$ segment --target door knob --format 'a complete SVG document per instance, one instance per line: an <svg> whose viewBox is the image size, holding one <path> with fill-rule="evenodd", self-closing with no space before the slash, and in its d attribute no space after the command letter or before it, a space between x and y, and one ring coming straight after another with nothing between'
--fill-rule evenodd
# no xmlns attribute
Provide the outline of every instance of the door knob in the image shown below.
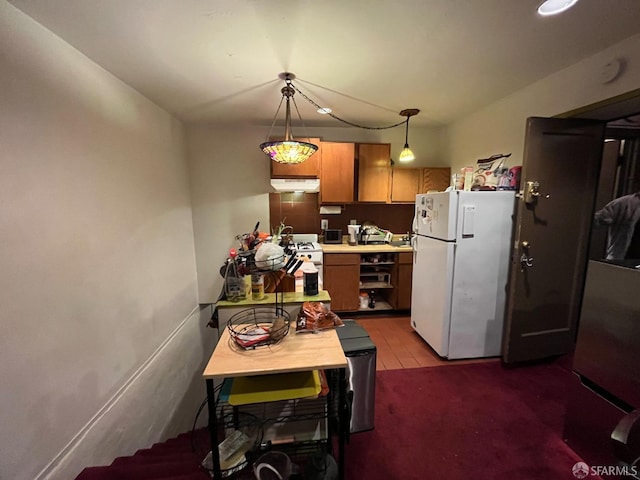
<svg viewBox="0 0 640 480"><path fill-rule="evenodd" d="M533 267L533 257L529 256L530 247L530 243L527 241L522 241L521 244L523 252L520 258L521 268L521 272L524 272L525 269Z"/></svg>
<svg viewBox="0 0 640 480"><path fill-rule="evenodd" d="M540 195L540 190L539 192L540 184L538 181L527 181L525 186L524 193L524 199L525 203L530 204L534 204L537 200Z"/></svg>

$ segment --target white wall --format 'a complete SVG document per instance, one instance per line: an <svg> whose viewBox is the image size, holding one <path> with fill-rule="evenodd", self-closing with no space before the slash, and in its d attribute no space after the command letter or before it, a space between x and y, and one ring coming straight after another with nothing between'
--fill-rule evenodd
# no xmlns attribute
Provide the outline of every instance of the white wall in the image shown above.
<svg viewBox="0 0 640 480"><path fill-rule="evenodd" d="M204 393L200 366L212 348L201 326L207 315L198 310L192 221L183 126L179 122L3 0L0 4L0 380L3 390L0 401L0 479L73 478L82 467L103 463L188 429Z"/></svg>
<svg viewBox="0 0 640 480"><path fill-rule="evenodd" d="M268 159L258 148L268 133L269 127L226 127L200 124L187 126L193 213L200 303L215 303L223 285L219 270L227 256L229 248L237 246L234 240L235 235L249 232L259 220L263 230L269 228L269 206L268 193L272 191L269 183L270 167ZM309 127L302 133L328 141L392 143L392 158L397 158L404 145L405 135L404 127L380 131L335 127ZM445 136L442 129L414 128L410 126L409 143L417 158L410 166L445 166Z"/></svg>
<svg viewBox="0 0 640 480"><path fill-rule="evenodd" d="M476 166L477 159L486 158L493 154L513 152L508 161L509 166L522 164L526 118L532 116L549 117L572 110L640 88L640 35L635 35L568 68L564 69L470 115L450 126L449 133L448 162L454 170L466 166ZM611 83L603 84L600 80L601 68L615 58L625 60L625 68L622 74Z"/></svg>

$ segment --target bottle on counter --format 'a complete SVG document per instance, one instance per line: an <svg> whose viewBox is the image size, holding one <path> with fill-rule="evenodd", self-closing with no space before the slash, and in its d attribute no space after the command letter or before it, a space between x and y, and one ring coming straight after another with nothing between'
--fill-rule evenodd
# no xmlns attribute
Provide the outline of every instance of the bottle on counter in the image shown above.
<svg viewBox="0 0 640 480"><path fill-rule="evenodd" d="M304 294L309 296L318 295L319 291L319 273L316 266L310 262L304 262L301 269L303 272L303 290Z"/></svg>
<svg viewBox="0 0 640 480"><path fill-rule="evenodd" d="M264 284L264 279L263 275L259 274L251 274L251 295L253 300L259 300L264 299L265 295Z"/></svg>
<svg viewBox="0 0 640 480"><path fill-rule="evenodd" d="M227 301L238 301L246 299L246 290L244 277L240 274L237 255L237 251L234 249L230 249L225 271L224 281L225 297Z"/></svg>
<svg viewBox="0 0 640 480"><path fill-rule="evenodd" d="M375 291L373 290L371 290L369 294L369 298L368 307L372 309L375 308L376 301L375 298Z"/></svg>

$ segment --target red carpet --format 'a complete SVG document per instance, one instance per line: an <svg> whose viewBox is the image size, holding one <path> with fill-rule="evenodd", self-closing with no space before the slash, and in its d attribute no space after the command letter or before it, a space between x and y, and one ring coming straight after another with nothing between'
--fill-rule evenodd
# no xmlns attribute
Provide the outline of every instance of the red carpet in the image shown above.
<svg viewBox="0 0 640 480"><path fill-rule="evenodd" d="M561 440L567 381L571 374L566 368L550 365L505 369L497 362L387 371L377 372L376 430L352 435L347 448L347 480L574 480L571 468L580 458ZM204 480L210 477L198 467L208 448L207 431L202 429L196 432L196 443L201 452L192 453L190 434L186 433L148 449L139 450L134 456L116 459L111 466L86 468L76 480Z"/></svg>
<svg viewBox="0 0 640 480"><path fill-rule="evenodd" d="M580 458L562 441L563 418L567 393L566 384L571 372L554 364L505 370L498 361L489 363L387 371L377 372L377 388L375 430L352 435L348 449L347 480L386 480L390 479L415 480L433 479L444 480L568 480L574 478L571 469Z"/></svg>

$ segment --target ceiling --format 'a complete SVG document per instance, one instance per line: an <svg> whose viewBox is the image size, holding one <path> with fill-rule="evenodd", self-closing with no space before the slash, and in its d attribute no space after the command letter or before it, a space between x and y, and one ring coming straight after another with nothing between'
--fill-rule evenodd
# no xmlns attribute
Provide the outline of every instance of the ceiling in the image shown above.
<svg viewBox="0 0 640 480"><path fill-rule="evenodd" d="M540 17L535 13L540 0L106 0L8 0L15 6L147 97L186 122L271 124L281 98L279 73L287 71L295 73L294 85L321 105L331 107L338 116L360 124L377 127L403 121L399 110L416 107L422 112L411 120L411 125L436 126L445 125L530 84L639 32L640 0L581 0L571 9L556 17ZM317 114L311 104L298 94L294 95L305 125L341 125L334 119Z"/></svg>

